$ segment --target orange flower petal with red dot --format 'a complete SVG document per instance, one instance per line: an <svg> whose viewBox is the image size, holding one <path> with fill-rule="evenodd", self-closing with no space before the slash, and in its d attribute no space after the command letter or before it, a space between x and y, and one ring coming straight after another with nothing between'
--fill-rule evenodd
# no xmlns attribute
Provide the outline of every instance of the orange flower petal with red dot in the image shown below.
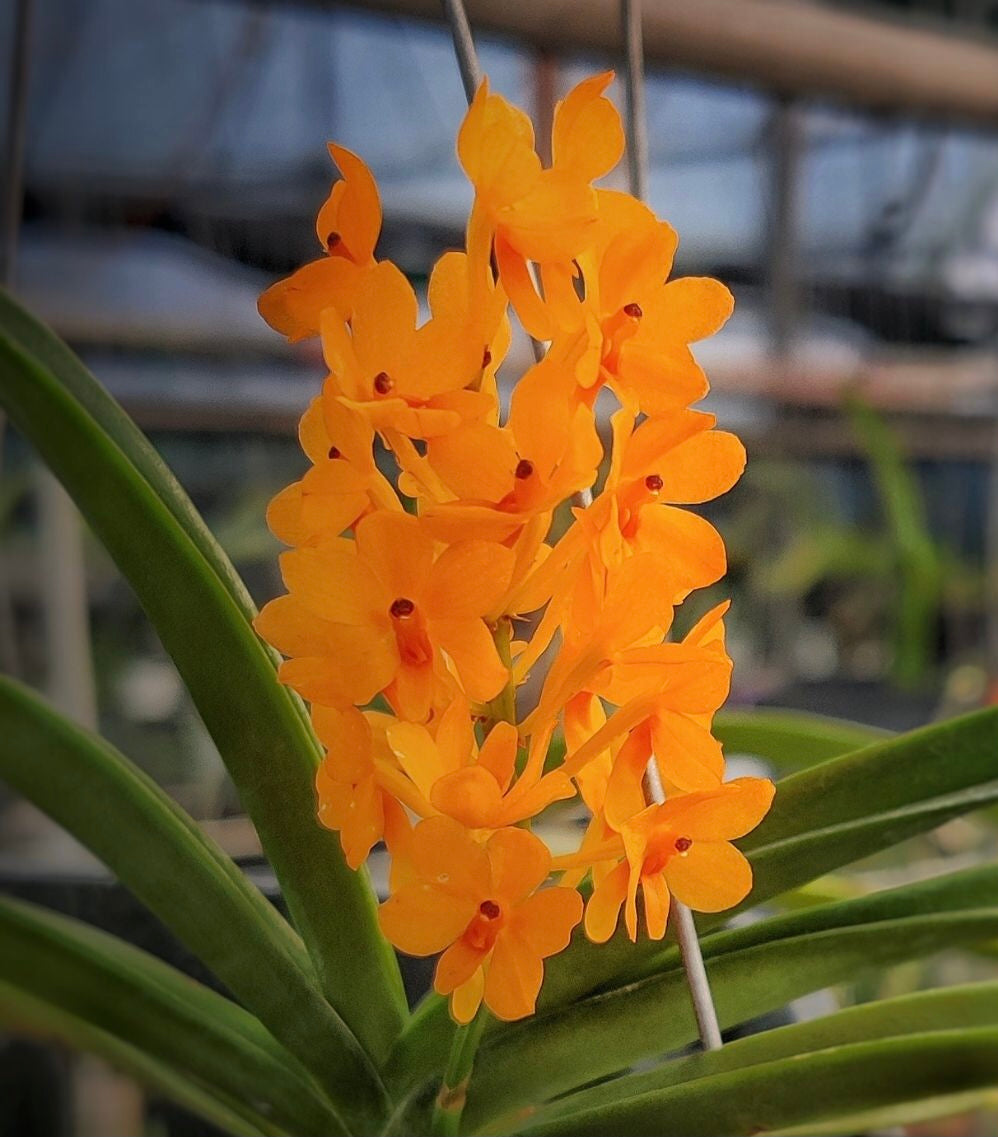
<svg viewBox="0 0 998 1137"><path fill-rule="evenodd" d="M749 894L752 884L752 871L749 862L734 846L726 842L704 842L695 840L686 853L671 859L664 871L665 881L675 897L696 911L710 912L722 911L735 906Z"/></svg>

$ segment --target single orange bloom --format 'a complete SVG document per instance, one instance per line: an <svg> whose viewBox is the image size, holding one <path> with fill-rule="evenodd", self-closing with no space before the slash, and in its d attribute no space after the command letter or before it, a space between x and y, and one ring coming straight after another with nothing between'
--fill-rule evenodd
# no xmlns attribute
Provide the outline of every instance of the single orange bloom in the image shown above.
<svg viewBox="0 0 998 1137"><path fill-rule="evenodd" d="M544 307L529 276L528 262L569 264L585 245L596 219L596 198L589 182L615 164L623 145L618 115L601 93L613 77L611 72L581 84L556 108L554 165L545 171L535 151L533 126L527 116L498 95L489 94L487 79L479 88L458 134L458 159L475 188L475 200L468 226L468 252L474 265L487 266L493 248L501 281L515 308L534 333L548 339L552 330L545 319ZM617 133L605 131L607 117L615 117ZM546 326L535 332L539 320Z"/></svg>
<svg viewBox="0 0 998 1137"><path fill-rule="evenodd" d="M278 493L270 503L267 512L267 522L273 534L289 546L312 545L336 536L353 527L360 518L376 508L403 509L395 491L377 468L372 453L374 432L364 418L336 401L316 398L303 417L299 432L303 447L313 463L312 469L301 479Z"/></svg>
<svg viewBox="0 0 998 1137"><path fill-rule="evenodd" d="M482 1001L499 1018L510 1022L533 1013L543 977L543 960L565 948L582 915L582 899L574 889L557 887L536 891L550 873L551 856L543 842L524 829L508 828L497 830L483 847L457 821L439 815L417 825L406 853L407 863L399 878L404 882L378 910L382 931L395 946L410 955L423 956L443 951L437 967L434 985L439 994L450 995L451 1014L461 1024L473 1019Z"/></svg>
<svg viewBox="0 0 998 1137"><path fill-rule="evenodd" d="M620 827L625 858L595 889L586 908L585 929L590 939L601 943L610 938L616 927L621 906L625 904L625 923L631 941L637 940L637 888L641 886L648 937L660 940L665 934L671 894L695 911L716 912L735 906L751 892L752 869L745 857L729 842L750 832L768 813L776 788L766 779L740 778L709 791L674 796L663 804L650 806Z"/></svg>
<svg viewBox="0 0 998 1137"><path fill-rule="evenodd" d="M333 187L317 218L316 233L325 256L304 266L263 293L258 303L259 312L269 325L294 342L319 334L321 312L328 307L335 307L345 319L350 317L355 293L364 270L374 265L373 251L380 233L382 214L377 186L369 169L359 157L343 147L329 143L329 153L344 176Z"/></svg>
<svg viewBox="0 0 998 1137"><path fill-rule="evenodd" d="M380 510L359 521L354 540L340 539L284 553L281 568L290 594L267 603L253 624L261 635L291 659L281 666L279 677L311 701L328 705L365 704L382 691L402 718L424 721L436 699L447 696L447 684L456 681L473 701L495 698L509 677L484 620L508 588L514 554L501 546L479 541L462 542L439 552L416 517Z"/></svg>
<svg viewBox="0 0 998 1137"><path fill-rule="evenodd" d="M476 744L470 718L466 712L456 730L439 731L435 740L425 727L411 722L398 722L388 728L387 741L400 765L436 810L453 818L469 829L499 829L537 815L554 801L572 796L574 791L570 780L556 771L543 777L525 776L513 781L519 741L516 727L506 722L496 723L480 749Z"/></svg>
<svg viewBox="0 0 998 1137"><path fill-rule="evenodd" d="M418 301L406 277L391 262L382 262L364 274L356 292L350 329L336 309L326 309L321 316L322 349L331 372L324 397L339 398L348 406L363 414L372 427L390 438L392 431L410 438L425 438L452 430L466 418L482 417L493 405L487 394L464 389L482 376L483 354L480 332L443 317L433 318L417 329Z"/></svg>
<svg viewBox="0 0 998 1137"><path fill-rule="evenodd" d="M453 537L459 533L503 541L517 533L532 517L549 516L555 507L574 493L592 484L603 452L591 410L570 404L572 378L548 357L528 370L514 389L508 423L502 428L484 423L465 425L427 442L427 462L454 497L454 501L427 505L425 512L435 533Z"/></svg>
<svg viewBox="0 0 998 1137"><path fill-rule="evenodd" d="M340 709L312 707L311 720L316 732L327 752L316 774L319 820L326 827L338 831L347 862L356 871L378 841L385 839L390 849L394 847L396 835L407 827L402 808L384 785L398 780L388 778L381 772L394 766L384 737L389 716L361 712L353 708Z"/></svg>

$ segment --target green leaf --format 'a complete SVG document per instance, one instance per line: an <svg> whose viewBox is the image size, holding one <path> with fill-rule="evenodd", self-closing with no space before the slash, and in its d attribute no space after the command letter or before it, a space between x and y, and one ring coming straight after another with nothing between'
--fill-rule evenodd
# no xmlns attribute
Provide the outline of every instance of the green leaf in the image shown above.
<svg viewBox="0 0 998 1137"><path fill-rule="evenodd" d="M76 1049L97 1054L134 1079L218 1126L223 1132L239 1137L282 1137L283 1131L255 1115L239 1102L227 1100L210 1092L139 1049L50 1003L0 980L0 1024L10 1032L58 1042Z"/></svg>
<svg viewBox="0 0 998 1137"><path fill-rule="evenodd" d="M108 743L56 713L26 687L0 677L0 775L92 850L218 977L327 1088L344 1116L379 1117L385 1107L379 1079L351 1032L323 998L298 936L240 871L154 783Z"/></svg>
<svg viewBox="0 0 998 1137"><path fill-rule="evenodd" d="M115 1038L224 1099L251 1104L254 1113L293 1133L321 1135L348 1132L310 1076L247 1011L154 957L84 924L8 898L0 898L0 975L18 990Z"/></svg>
<svg viewBox="0 0 998 1137"><path fill-rule="evenodd" d="M730 1027L782 1006L807 993L854 979L863 968L886 966L956 946L967 946L998 935L998 867L989 866L862 898L809 909L703 937L702 950L722 1029ZM486 1034L469 1094L468 1117L481 1121L506 1108L539 1102L695 1040L698 1032L678 951L660 945L655 971L638 980L541 1013L535 1017Z"/></svg>
<svg viewBox="0 0 998 1137"><path fill-rule="evenodd" d="M719 712L713 724L714 733L728 753L743 753L757 756L771 762L782 772L805 768L874 743L888 736L887 732L846 721L792 710L758 708L750 710L730 710Z"/></svg>
<svg viewBox="0 0 998 1137"><path fill-rule="evenodd" d="M276 681L273 657L253 632L247 618L250 608L222 554L193 516L192 508L109 397L50 332L0 292L0 399L17 428L28 437L71 495L135 591L178 668L226 764L279 881L292 916L314 960L326 996L377 1062L383 1058L408 1015L396 958L377 928L375 899L365 874L347 868L337 837L316 823L313 779L319 751L296 698Z"/></svg>
<svg viewBox="0 0 998 1137"><path fill-rule="evenodd" d="M512 1132L541 1135L634 1134L747 1134L795 1125L804 1127L857 1112L998 1086L998 984L980 984L893 999L843 1011L816 1021L778 1029L735 1042L713 1053L701 1053L570 1096L526 1118L511 1116L507 1123L488 1127L489 1133Z"/></svg>
<svg viewBox="0 0 998 1137"><path fill-rule="evenodd" d="M885 740L779 780L772 810L760 826L738 844L749 853L755 877L752 893L736 912L751 907L998 799L998 708L991 708ZM622 933L603 945L592 945L578 931L569 949L549 962L540 1005L555 1006L587 993L618 984L639 973L660 947L647 941L631 944ZM701 931L719 925L733 912L697 918Z"/></svg>

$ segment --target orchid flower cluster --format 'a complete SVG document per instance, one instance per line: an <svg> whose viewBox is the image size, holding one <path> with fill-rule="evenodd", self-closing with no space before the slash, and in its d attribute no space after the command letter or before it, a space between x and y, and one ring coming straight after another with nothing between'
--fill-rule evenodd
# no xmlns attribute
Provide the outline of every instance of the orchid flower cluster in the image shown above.
<svg viewBox="0 0 998 1137"><path fill-rule="evenodd" d="M383 933L404 953L439 956L434 983L459 1022L470 1022L483 1001L498 1018L514 1020L534 1011L546 958L565 948L579 922L593 942L611 938L622 914L631 940L638 934L638 891L649 937L664 936L672 896L699 911L719 911L739 903L751 890L751 867L731 842L756 826L771 804L774 787L764 779L725 780L724 759L710 724L730 685L721 604L679 641L668 638L675 610L693 590L715 583L725 572L725 549L717 531L689 507L730 489L744 468L744 448L708 414L690 408L708 388L688 345L720 329L733 307L730 293L714 279L668 277L677 241L672 229L626 193L592 186L620 160L625 141L618 113L604 94L613 76L607 73L583 81L556 106L549 168L542 168L529 117L481 84L459 132L458 157L475 190L464 250L444 254L428 283L429 318L419 325L415 290L395 264L374 258L382 214L377 187L362 159L338 145L328 148L342 176L317 215L322 256L265 292L259 306L266 321L293 341L319 335L329 375L301 422L300 438L312 468L271 502L268 524L291 549L280 560L288 593L265 605L256 630L286 657L279 676L310 703L312 723L326 751L317 779L320 821L339 833L347 862L356 870L381 840L391 855L390 895L378 912ZM578 850L555 858L529 825L547 806L579 795L592 816ZM515 384L507 412L496 379L511 343L510 306L527 332L549 349ZM617 402L605 444L593 405L604 390ZM642 786L651 761L666 792L665 804L649 802ZM529 709L519 688L535 670L543 679ZM377 435L398 468L387 476L375 460ZM552 741L560 732L566 756L552 767Z"/></svg>

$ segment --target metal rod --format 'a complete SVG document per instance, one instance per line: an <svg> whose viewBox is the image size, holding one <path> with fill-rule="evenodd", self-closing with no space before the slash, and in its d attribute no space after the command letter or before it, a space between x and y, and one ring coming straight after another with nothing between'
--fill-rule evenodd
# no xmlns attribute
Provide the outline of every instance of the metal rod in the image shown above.
<svg viewBox="0 0 998 1137"><path fill-rule="evenodd" d="M648 196L648 183L649 153L645 95L641 0L622 0L622 27L626 51L626 85L627 151L631 195L645 202Z"/></svg>
<svg viewBox="0 0 998 1137"><path fill-rule="evenodd" d="M462 81L467 100L470 104L482 81L482 74L470 26L464 6L463 0L442 0L442 4L452 36Z"/></svg>
<svg viewBox="0 0 998 1137"><path fill-rule="evenodd" d="M641 0L621 0L621 22L626 51L626 126L630 188L634 197L645 201L648 188L648 137L646 120ZM722 1044L720 1028L692 914L687 906L673 897L671 909L673 926L678 942L702 1045L705 1050L717 1050ZM647 764L644 780L645 798L651 804L663 804L666 797L654 754Z"/></svg>

